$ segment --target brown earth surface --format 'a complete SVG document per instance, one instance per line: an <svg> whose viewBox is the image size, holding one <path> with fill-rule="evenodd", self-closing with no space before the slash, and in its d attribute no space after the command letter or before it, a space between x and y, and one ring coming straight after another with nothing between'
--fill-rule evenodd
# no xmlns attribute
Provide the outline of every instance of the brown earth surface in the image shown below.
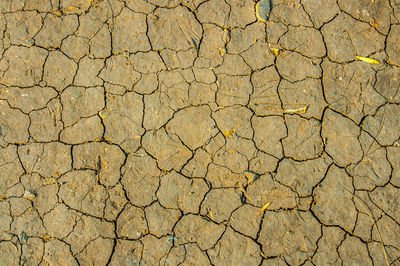
<svg viewBox="0 0 400 266"><path fill-rule="evenodd" d="M269 20L260 21L254 0L0 0L0 265L371 265L400 265L400 0L273 0Z"/></svg>

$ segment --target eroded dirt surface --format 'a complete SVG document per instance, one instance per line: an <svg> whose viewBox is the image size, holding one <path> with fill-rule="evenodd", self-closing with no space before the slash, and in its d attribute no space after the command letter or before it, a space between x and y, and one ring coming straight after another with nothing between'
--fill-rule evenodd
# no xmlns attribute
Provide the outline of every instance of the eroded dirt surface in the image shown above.
<svg viewBox="0 0 400 266"><path fill-rule="evenodd" d="M2 265L179 265L323 265L334 264L357 265L400 265L400 0L274 0L270 19L265 23L257 20L253 0L5 0L0 2L0 197L0 259ZM380 65L357 60L355 56L376 59Z"/></svg>

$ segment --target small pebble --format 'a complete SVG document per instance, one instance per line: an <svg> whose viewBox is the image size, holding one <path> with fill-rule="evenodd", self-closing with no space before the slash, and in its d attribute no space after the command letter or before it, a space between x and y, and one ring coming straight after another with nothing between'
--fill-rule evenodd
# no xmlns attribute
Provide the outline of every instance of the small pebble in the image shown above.
<svg viewBox="0 0 400 266"><path fill-rule="evenodd" d="M31 47L35 44L35 40L31 38L32 39L27 39L23 44L24 46Z"/></svg>
<svg viewBox="0 0 400 266"><path fill-rule="evenodd" d="M260 0L256 5L256 15L258 20L264 22L265 22L268 20L272 7L272 5L271 0Z"/></svg>
<svg viewBox="0 0 400 266"><path fill-rule="evenodd" d="M22 230L19 236L19 239L21 244L25 244L27 242L28 238L25 232L23 231Z"/></svg>
<svg viewBox="0 0 400 266"><path fill-rule="evenodd" d="M47 82L43 81L40 81L39 84L40 87L44 87L47 86Z"/></svg>
<svg viewBox="0 0 400 266"><path fill-rule="evenodd" d="M23 196L23 198L30 200L31 200L35 199L36 195L36 193L32 191L27 190L27 192L26 190Z"/></svg>

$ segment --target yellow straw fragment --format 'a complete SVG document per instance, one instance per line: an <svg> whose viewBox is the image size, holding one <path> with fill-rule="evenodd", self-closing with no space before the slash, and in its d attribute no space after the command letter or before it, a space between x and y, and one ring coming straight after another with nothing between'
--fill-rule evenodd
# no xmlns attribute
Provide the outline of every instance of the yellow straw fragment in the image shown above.
<svg viewBox="0 0 400 266"><path fill-rule="evenodd" d="M71 6L64 8L69 11L73 11L81 9L79 7Z"/></svg>
<svg viewBox="0 0 400 266"><path fill-rule="evenodd" d="M235 129L234 128L229 131L227 131L227 130L222 132L225 137L229 137L233 135L235 133Z"/></svg>
<svg viewBox="0 0 400 266"><path fill-rule="evenodd" d="M211 211L212 210L208 210L207 216L212 220L214 219Z"/></svg>
<svg viewBox="0 0 400 266"><path fill-rule="evenodd" d="M42 238L44 242L48 242L54 239L54 238L46 234L45 233L42 237Z"/></svg>
<svg viewBox="0 0 400 266"><path fill-rule="evenodd" d="M284 113L295 113L299 112L306 113L309 107L309 105L305 106L301 108L296 109L292 109L284 110Z"/></svg>
<svg viewBox="0 0 400 266"><path fill-rule="evenodd" d="M17 252L18 250L18 248L16 244L11 241L11 242L13 246L16 250Z"/></svg>
<svg viewBox="0 0 400 266"><path fill-rule="evenodd" d="M252 183L252 180L254 175L252 173L248 172L246 172L245 175L246 179L247 177L248 183L248 184Z"/></svg>
<svg viewBox="0 0 400 266"><path fill-rule="evenodd" d="M271 47L269 48L272 53L276 56L278 56L280 52L280 50L276 48Z"/></svg>
<svg viewBox="0 0 400 266"><path fill-rule="evenodd" d="M220 55L223 56L227 53L226 52L225 48L218 48Z"/></svg>
<svg viewBox="0 0 400 266"><path fill-rule="evenodd" d="M370 58L363 57L359 56L355 56L355 58L361 61L371 64L380 64L380 62L374 59Z"/></svg>
<svg viewBox="0 0 400 266"><path fill-rule="evenodd" d="M272 202L269 202L263 206L257 214L258 215L259 215L265 211L269 206L271 203Z"/></svg>
<svg viewBox="0 0 400 266"><path fill-rule="evenodd" d="M99 113L98 113L101 119L103 120L107 117L105 115L104 116L100 110Z"/></svg>
<svg viewBox="0 0 400 266"><path fill-rule="evenodd" d="M68 6L70 7L65 7L61 9L61 12L64 13L70 13L81 9L78 7L72 6Z"/></svg>
<svg viewBox="0 0 400 266"><path fill-rule="evenodd" d="M271 203L270 202L266 204L261 208L260 212L261 211L262 212L266 210Z"/></svg>

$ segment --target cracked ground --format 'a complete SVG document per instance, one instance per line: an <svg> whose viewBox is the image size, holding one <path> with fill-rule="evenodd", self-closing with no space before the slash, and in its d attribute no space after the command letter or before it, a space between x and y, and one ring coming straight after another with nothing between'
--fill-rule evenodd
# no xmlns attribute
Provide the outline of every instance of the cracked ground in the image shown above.
<svg viewBox="0 0 400 266"><path fill-rule="evenodd" d="M1 0L0 6L0 265L340 265L400 265L400 0L275 0L268 20L262 22L256 9L257 1L247 0Z"/></svg>

